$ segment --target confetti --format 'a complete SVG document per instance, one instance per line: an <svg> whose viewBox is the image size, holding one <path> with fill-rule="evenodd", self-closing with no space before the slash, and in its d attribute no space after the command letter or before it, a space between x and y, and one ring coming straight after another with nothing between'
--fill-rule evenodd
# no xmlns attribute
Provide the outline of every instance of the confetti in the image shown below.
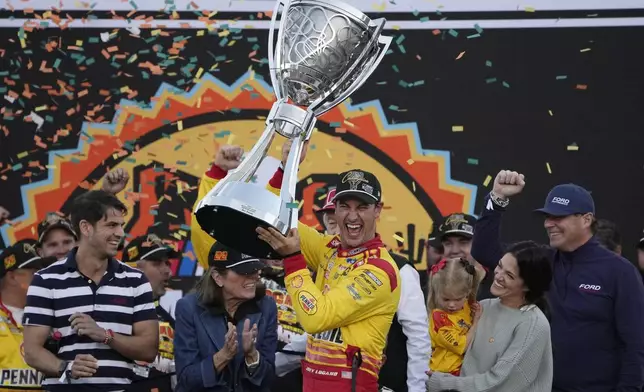
<svg viewBox="0 0 644 392"><path fill-rule="evenodd" d="M567 151L577 151L579 150L579 146L575 143L571 143L573 144L567 146Z"/></svg>
<svg viewBox="0 0 644 392"><path fill-rule="evenodd" d="M453 125L452 128L452 132L460 132L464 131L464 126L460 125Z"/></svg>
<svg viewBox="0 0 644 392"><path fill-rule="evenodd" d="M412 165L415 161L413 159L409 159L406 161L408 165Z"/></svg>
<svg viewBox="0 0 644 392"><path fill-rule="evenodd" d="M296 209L299 207L299 203L297 202L290 202L285 204L287 208Z"/></svg>
<svg viewBox="0 0 644 392"><path fill-rule="evenodd" d="M552 116L554 115L552 110L548 110L549 115Z"/></svg>
<svg viewBox="0 0 644 392"><path fill-rule="evenodd" d="M460 59L464 56L466 52L464 51L462 52L460 52L460 53L456 58L455 60L459 60Z"/></svg>
<svg viewBox="0 0 644 392"><path fill-rule="evenodd" d="M551 167L549 162L546 162L546 167L549 174L553 174L552 173Z"/></svg>
<svg viewBox="0 0 644 392"><path fill-rule="evenodd" d="M486 67L487 66L488 67L492 67L492 62L488 60L485 62Z"/></svg>
<svg viewBox="0 0 644 392"><path fill-rule="evenodd" d="M576 87L577 90L587 90L587 85L581 84L577 84Z"/></svg>
<svg viewBox="0 0 644 392"><path fill-rule="evenodd" d="M583 52L581 53L591 51L591 48L583 48L585 49L581 49L580 52Z"/></svg>
<svg viewBox="0 0 644 392"><path fill-rule="evenodd" d="M404 238L396 234L393 234L392 236L395 240L399 242L404 243Z"/></svg>
<svg viewBox="0 0 644 392"><path fill-rule="evenodd" d="M526 6L525 8L525 12L530 12L532 13L536 11L535 8Z"/></svg>
<svg viewBox="0 0 644 392"><path fill-rule="evenodd" d="M560 76L556 76L556 80L563 80L567 79L567 75L558 75Z"/></svg>
<svg viewBox="0 0 644 392"><path fill-rule="evenodd" d="M497 82L497 78L493 77L494 78L489 78L485 79L486 83L489 84Z"/></svg>
<svg viewBox="0 0 644 392"><path fill-rule="evenodd" d="M473 165L477 165L479 164L479 160L474 158L468 158L467 161L467 163Z"/></svg>
<svg viewBox="0 0 644 392"><path fill-rule="evenodd" d="M448 32L451 36L456 37L454 38L458 37L459 33L455 30L454 29L450 29Z"/></svg>
<svg viewBox="0 0 644 392"><path fill-rule="evenodd" d="M489 175L487 175L483 183L484 188L485 187L489 187L488 186L490 183L492 179L493 178Z"/></svg>

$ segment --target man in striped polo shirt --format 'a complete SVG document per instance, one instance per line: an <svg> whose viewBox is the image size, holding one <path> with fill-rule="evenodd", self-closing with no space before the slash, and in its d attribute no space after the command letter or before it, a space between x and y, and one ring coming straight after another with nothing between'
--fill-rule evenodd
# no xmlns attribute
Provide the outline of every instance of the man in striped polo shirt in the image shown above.
<svg viewBox="0 0 644 392"><path fill-rule="evenodd" d="M152 362L156 358L158 347L158 323L150 284L142 272L114 259L119 244L124 235L123 227L126 208L116 197L106 191L90 191L75 199L71 213L74 230L79 236L78 247L72 250L67 257L38 272L29 287L24 317L25 360L27 364L47 375L42 387L49 391L124 391L133 378L134 360ZM57 347L50 351L43 346L52 334L60 339Z"/></svg>

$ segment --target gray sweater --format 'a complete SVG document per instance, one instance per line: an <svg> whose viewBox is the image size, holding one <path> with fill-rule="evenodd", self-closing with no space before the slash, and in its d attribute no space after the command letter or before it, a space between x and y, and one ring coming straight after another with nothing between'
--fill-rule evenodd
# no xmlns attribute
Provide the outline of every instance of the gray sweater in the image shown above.
<svg viewBox="0 0 644 392"><path fill-rule="evenodd" d="M553 365L549 323L540 309L533 305L525 307L521 310L507 307L501 304L499 299L488 299L481 301L483 309L472 343L465 354L460 377L442 373L434 373L427 382L428 392L439 392L452 389L461 392L550 392L552 388Z"/></svg>

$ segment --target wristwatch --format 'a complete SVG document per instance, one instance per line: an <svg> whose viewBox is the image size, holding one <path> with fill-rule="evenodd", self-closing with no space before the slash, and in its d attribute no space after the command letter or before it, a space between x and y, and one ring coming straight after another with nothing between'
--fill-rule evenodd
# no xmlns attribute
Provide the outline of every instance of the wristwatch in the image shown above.
<svg viewBox="0 0 644 392"><path fill-rule="evenodd" d="M245 365L250 368L253 368L259 365L260 360L260 356L259 352L257 352L257 356L256 360L251 363L246 362L246 359L245 361Z"/></svg>
<svg viewBox="0 0 644 392"><path fill-rule="evenodd" d="M71 361L67 361L63 360L60 364L57 373L57 377L62 377L63 375L66 371L70 362Z"/></svg>
<svg viewBox="0 0 644 392"><path fill-rule="evenodd" d="M504 198L494 193L494 191L490 191L490 198L494 204L502 208L506 208L509 204L509 202L510 202L508 198Z"/></svg>

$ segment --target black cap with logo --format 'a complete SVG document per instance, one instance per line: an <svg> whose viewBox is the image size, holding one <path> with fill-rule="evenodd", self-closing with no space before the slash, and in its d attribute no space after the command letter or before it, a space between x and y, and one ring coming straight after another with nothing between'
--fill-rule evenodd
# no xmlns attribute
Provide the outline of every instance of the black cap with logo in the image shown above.
<svg viewBox="0 0 644 392"><path fill-rule="evenodd" d="M62 229L69 232L77 241L78 237L70 221L62 216L61 216L56 213L48 213L44 220L40 222L37 229L38 233L38 241L41 245L45 238L48 233L55 229Z"/></svg>
<svg viewBox="0 0 644 392"><path fill-rule="evenodd" d="M164 243L158 235L150 234L148 235L136 237L125 246L122 257L122 261L126 263L132 263L140 260L157 261L163 261L174 258L179 257L179 252L175 251L172 247Z"/></svg>
<svg viewBox="0 0 644 392"><path fill-rule="evenodd" d="M46 267L57 260L55 257L42 258L37 254L36 249L38 245L38 241L31 239L25 239L18 242L4 250L0 255L0 278L4 277L5 274L10 271L20 269L30 269L39 270Z"/></svg>
<svg viewBox="0 0 644 392"><path fill-rule="evenodd" d="M477 220L474 216L462 213L454 213L447 216L439 228L439 234L438 236L441 241L450 235L456 235L468 238L472 238L474 233L474 227Z"/></svg>
<svg viewBox="0 0 644 392"><path fill-rule="evenodd" d="M376 176L369 172L358 169L355 169L341 173L338 177L335 196L333 201L349 197L359 199L367 203L372 204L379 203L381 200L381 186Z"/></svg>
<svg viewBox="0 0 644 392"><path fill-rule="evenodd" d="M255 273L263 269L265 265L259 258L248 255L235 250L217 241L210 249L208 257L208 262L209 266L219 270L229 269L239 274L248 275Z"/></svg>

